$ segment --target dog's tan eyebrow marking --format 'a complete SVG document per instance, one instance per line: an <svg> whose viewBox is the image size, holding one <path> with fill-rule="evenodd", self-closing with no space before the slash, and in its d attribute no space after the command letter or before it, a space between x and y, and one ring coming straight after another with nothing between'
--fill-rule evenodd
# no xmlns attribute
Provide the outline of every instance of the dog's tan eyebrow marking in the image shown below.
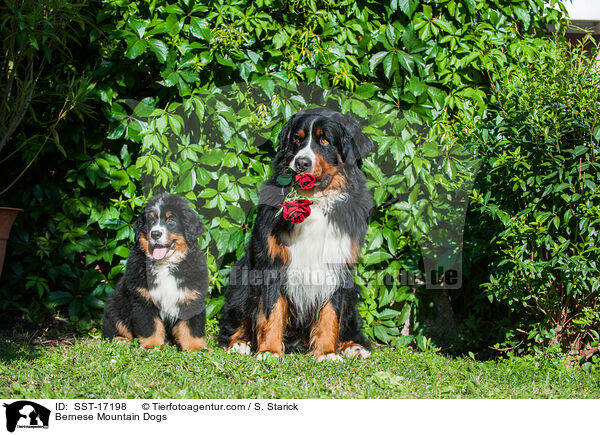
<svg viewBox="0 0 600 435"><path fill-rule="evenodd" d="M155 218L156 216L154 212L150 212L150 216L151 218Z"/></svg>
<svg viewBox="0 0 600 435"><path fill-rule="evenodd" d="M171 211L167 211L165 214L166 219L167 218L169 218L174 214Z"/></svg>
<svg viewBox="0 0 600 435"><path fill-rule="evenodd" d="M317 136L323 136L324 132L323 128L318 128L316 131Z"/></svg>
<svg viewBox="0 0 600 435"><path fill-rule="evenodd" d="M300 139L304 139L306 133L305 132L302 128L301 130L299 130L297 134Z"/></svg>

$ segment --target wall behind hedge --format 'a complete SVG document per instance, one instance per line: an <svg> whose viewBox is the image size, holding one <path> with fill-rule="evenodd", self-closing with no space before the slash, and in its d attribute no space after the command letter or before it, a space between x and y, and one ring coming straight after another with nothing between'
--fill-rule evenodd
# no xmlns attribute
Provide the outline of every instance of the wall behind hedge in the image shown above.
<svg viewBox="0 0 600 435"><path fill-rule="evenodd" d="M256 185L267 176L277 134L288 116L307 105L328 102L360 120L378 149L365 166L376 204L357 278L365 299L360 308L370 337L391 344L409 344L417 334L419 345L426 346L420 323L431 301L415 296L415 286L387 283L382 278L403 269L415 271L423 267L420 245L440 214L432 195L445 196L459 182L468 181L469 166L461 163L462 150L450 139L448 117L459 112L482 114L487 105L489 85L500 69L519 58L536 59L535 37L543 37L548 23L558 25L562 14L558 1L545 1L405 0L386 2L315 1L201 2L181 1L105 1L88 5L86 11L95 24L82 29L84 44L72 47L71 67L88 73L95 91L93 116L65 121L59 131L66 158L52 148L45 150L18 190L2 200L27 209L14 230L2 285L0 307L40 317L58 310L83 325L95 325L106 297L120 277L133 235L131 223L149 193L167 188L187 196L204 215L209 230L202 244L208 249L212 293L208 316L217 315L228 266L240 255L253 220L252 205L256 200ZM411 335L402 338L400 329L411 319ZM338 90L328 97L318 89ZM11 178L8 169L2 180Z"/></svg>

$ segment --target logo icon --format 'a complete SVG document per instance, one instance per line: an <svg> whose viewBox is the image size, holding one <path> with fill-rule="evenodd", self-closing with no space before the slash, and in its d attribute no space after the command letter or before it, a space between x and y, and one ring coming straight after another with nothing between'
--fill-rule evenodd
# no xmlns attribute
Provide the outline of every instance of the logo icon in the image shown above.
<svg viewBox="0 0 600 435"><path fill-rule="evenodd" d="M48 428L50 415L50 410L41 405L31 401L22 400L8 404L2 404L6 409L6 427L9 432L14 432L16 428Z"/></svg>

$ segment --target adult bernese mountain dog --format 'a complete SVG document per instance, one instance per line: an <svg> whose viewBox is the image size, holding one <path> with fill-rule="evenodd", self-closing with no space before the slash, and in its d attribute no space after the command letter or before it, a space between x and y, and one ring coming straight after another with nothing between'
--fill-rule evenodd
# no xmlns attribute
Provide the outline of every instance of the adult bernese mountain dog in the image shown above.
<svg viewBox="0 0 600 435"><path fill-rule="evenodd" d="M303 110L294 115L284 127L279 136L280 147L273 163L274 173L261 187L256 219L245 256L237 262L231 270L218 340L219 346L247 355L254 349L259 360L269 356L283 356L285 351L310 352L319 360L341 360L340 355L370 357L369 343L361 332L362 323L357 308L360 294L353 281L353 271L364 240L373 199L365 186L365 177L361 169L361 158L374 147L362 132L358 124L346 116L325 108ZM311 174L315 180L314 188L301 192L311 199L310 214L304 221L295 224L284 218L280 208L291 187L282 186L281 177L291 171L297 174Z"/></svg>
<svg viewBox="0 0 600 435"><path fill-rule="evenodd" d="M185 199L175 195L164 193L154 197L149 201L134 225L135 241L127 261L125 274L109 297L104 310L102 334L104 338L122 339L131 342L136 338L143 347L148 348L174 342L184 350L199 350L208 348L205 339L205 301L208 285L208 274L205 256L196 242L204 229L199 217L190 207Z"/></svg>

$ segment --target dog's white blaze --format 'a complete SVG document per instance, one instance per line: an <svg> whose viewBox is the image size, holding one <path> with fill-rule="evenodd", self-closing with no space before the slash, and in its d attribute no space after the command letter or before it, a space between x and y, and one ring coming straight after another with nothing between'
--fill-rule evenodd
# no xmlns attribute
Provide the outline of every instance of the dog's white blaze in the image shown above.
<svg viewBox="0 0 600 435"><path fill-rule="evenodd" d="M186 296L187 292L185 288L181 288L177 285L177 281L170 271L169 266L167 264L155 266L157 285L149 289L150 296L159 309L162 320L175 321L179 316L179 302Z"/></svg>
<svg viewBox="0 0 600 435"><path fill-rule="evenodd" d="M301 315L312 307L319 308L327 302L343 281L343 273L348 271L347 261L351 255L351 240L349 236L341 233L338 227L328 221L326 214L332 204L332 200L342 200L346 198L339 195L334 198L323 198L315 200L311 208L311 214L303 223L295 225L287 240L284 239L290 253L290 262L286 270L287 280L285 292Z"/></svg>
<svg viewBox="0 0 600 435"><path fill-rule="evenodd" d="M312 130L315 120L313 120L309 128L309 137L306 145L300 150L298 152L294 157L288 166L293 170L295 170L295 162L297 158L301 157L305 157L309 159L311 163L311 166L313 166L316 158L316 156L311 147L312 137Z"/></svg>

